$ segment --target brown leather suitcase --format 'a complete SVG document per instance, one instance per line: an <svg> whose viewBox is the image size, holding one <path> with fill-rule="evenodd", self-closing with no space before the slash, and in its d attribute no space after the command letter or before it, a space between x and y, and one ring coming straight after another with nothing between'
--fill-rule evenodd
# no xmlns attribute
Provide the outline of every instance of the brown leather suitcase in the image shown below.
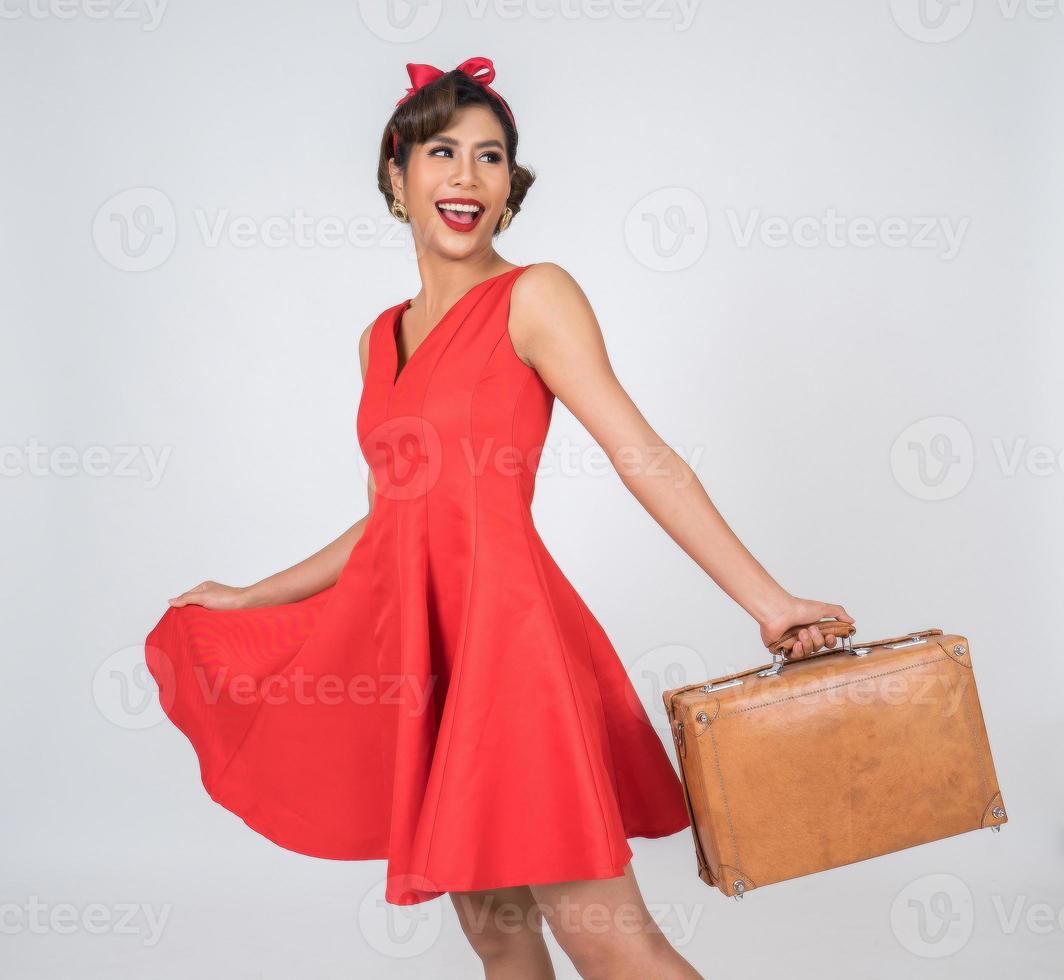
<svg viewBox="0 0 1064 980"><path fill-rule="evenodd" d="M836 619L816 623L825 637L838 636L835 646L794 660L789 653L802 626L792 628L771 643L773 664L663 692L692 829L700 879L737 899L757 887L830 869L980 828L999 829L1007 820L976 688L969 641L963 636L932 629L858 644L853 638L855 627Z"/></svg>

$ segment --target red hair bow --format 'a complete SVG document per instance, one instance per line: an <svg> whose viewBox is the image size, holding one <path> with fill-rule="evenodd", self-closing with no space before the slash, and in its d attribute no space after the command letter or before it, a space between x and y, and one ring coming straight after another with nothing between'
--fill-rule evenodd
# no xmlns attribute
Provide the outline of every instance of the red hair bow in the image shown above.
<svg viewBox="0 0 1064 980"><path fill-rule="evenodd" d="M516 126L513 114L503 98L491 88L489 83L495 79L495 70L491 60L484 57L473 57L458 65L455 70L463 72L478 83L502 105L512 123ZM431 65L408 63L406 67L412 84L407 90L406 94L397 101L396 106L403 104L419 90L444 75L443 71ZM397 134L393 133L393 155L397 150Z"/></svg>

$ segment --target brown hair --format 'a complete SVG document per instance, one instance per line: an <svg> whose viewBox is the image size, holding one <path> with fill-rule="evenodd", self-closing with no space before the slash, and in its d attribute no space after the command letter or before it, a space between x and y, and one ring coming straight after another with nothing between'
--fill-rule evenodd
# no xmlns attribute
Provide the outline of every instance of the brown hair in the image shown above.
<svg viewBox="0 0 1064 980"><path fill-rule="evenodd" d="M417 91L394 111L386 126L381 140L378 170L378 186L390 209L394 200L387 162L392 157L393 133L397 138L397 147L394 155L397 166L405 173L412 144L425 142L448 127L459 109L469 105L484 105L494 113L503 129L507 160L510 166L511 188L506 204L516 218L525 196L537 176L531 169L516 163L518 134L506 111L496 98L464 72L456 69L445 74ZM493 234L500 232L497 226Z"/></svg>

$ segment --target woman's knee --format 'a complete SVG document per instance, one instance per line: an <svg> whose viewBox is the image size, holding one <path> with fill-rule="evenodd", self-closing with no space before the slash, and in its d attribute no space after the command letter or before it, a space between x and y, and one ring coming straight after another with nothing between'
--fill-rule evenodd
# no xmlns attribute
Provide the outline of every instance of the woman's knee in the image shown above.
<svg viewBox="0 0 1064 980"><path fill-rule="evenodd" d="M464 934L476 953L485 963L506 958L542 946L542 915L532 899L530 891L526 888L479 892L451 893L452 901L456 909Z"/></svg>
<svg viewBox="0 0 1064 980"><path fill-rule="evenodd" d="M552 931L560 946L584 980L595 980L599 978L646 977L653 974L646 971L649 966L667 959L672 950L668 940L654 927L644 927L628 930L589 928L555 928L552 922Z"/></svg>

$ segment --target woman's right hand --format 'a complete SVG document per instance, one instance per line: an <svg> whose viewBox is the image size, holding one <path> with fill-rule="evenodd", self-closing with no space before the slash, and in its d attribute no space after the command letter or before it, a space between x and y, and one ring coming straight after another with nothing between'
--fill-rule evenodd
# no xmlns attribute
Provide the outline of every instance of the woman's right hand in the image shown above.
<svg viewBox="0 0 1064 980"><path fill-rule="evenodd" d="M798 659L824 647L833 648L837 645L835 635L829 635L826 639L815 624L821 619L833 618L852 625L856 620L840 605L789 596L784 608L780 610L768 621L761 624L761 639L764 644L768 644L792 627L801 625L806 627L800 631L790 654L794 659Z"/></svg>
<svg viewBox="0 0 1064 980"><path fill-rule="evenodd" d="M235 587L208 580L197 585L178 596L168 600L169 606L182 606L193 604L204 606L205 608L227 610L245 608L249 605L248 598L248 589L244 587Z"/></svg>

